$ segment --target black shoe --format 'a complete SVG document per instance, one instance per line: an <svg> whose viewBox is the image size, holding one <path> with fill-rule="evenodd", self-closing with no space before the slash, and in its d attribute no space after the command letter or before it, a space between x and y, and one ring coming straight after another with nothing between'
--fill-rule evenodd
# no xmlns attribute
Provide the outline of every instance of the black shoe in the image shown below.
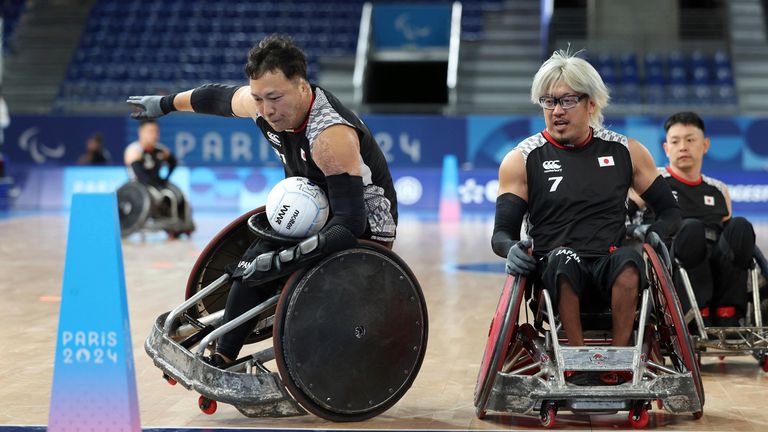
<svg viewBox="0 0 768 432"><path fill-rule="evenodd" d="M578 386L597 386L604 385L600 378L600 372L584 371L572 371L569 376L567 372L565 379L567 383L572 384Z"/></svg>
<svg viewBox="0 0 768 432"><path fill-rule="evenodd" d="M732 306L727 306L725 307L718 307L715 312L715 316L713 317L714 325L718 327L741 327L741 318L736 312L736 308Z"/></svg>
<svg viewBox="0 0 768 432"><path fill-rule="evenodd" d="M222 354L217 352L208 357L204 357L203 360L206 363L214 367L221 369L226 369L230 366L231 362L226 359Z"/></svg>

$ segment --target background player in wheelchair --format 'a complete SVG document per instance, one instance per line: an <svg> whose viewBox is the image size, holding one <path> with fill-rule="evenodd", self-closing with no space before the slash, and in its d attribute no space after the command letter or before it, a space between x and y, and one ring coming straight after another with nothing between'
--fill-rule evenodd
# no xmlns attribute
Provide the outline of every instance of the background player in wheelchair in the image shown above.
<svg viewBox="0 0 768 432"><path fill-rule="evenodd" d="M753 349L765 344L764 331L756 330L759 334L737 330L730 332L706 328L762 327L762 298L760 290L760 264L765 268L763 256L756 247L756 236L752 225L746 218L732 215L731 201L726 183L702 174L704 156L711 146L703 121L695 112L678 112L666 119L664 126L666 137L663 145L669 164L658 170L673 192L681 209L683 222L672 243L671 252L675 260L675 277L680 299L698 346L704 349L709 345L718 355L721 350L736 352ZM654 223L655 215L636 194L630 193L629 216L635 224ZM643 230L642 226L631 225L630 230ZM726 343L727 339L739 339L737 344ZM757 337L757 345L744 343ZM764 356L763 350L758 350L760 361Z"/></svg>
<svg viewBox="0 0 768 432"><path fill-rule="evenodd" d="M119 189L117 193L122 235L126 236L138 230L165 230L172 239L183 233L189 235L195 229L189 204L181 190L169 181L171 175L177 165L177 160L171 151L159 141L159 126L154 120L146 119L141 122L138 129L138 140L128 145L124 152L124 162L128 170L130 181ZM165 167L165 174L161 175L162 168Z"/></svg>

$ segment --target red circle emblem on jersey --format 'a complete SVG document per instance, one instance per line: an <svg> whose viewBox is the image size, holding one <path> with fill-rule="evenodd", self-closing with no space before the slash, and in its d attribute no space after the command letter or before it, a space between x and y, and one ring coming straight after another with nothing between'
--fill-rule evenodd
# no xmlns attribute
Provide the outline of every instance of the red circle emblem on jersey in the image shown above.
<svg viewBox="0 0 768 432"><path fill-rule="evenodd" d="M605 158L603 161L604 164L608 164L610 162L608 158Z"/></svg>

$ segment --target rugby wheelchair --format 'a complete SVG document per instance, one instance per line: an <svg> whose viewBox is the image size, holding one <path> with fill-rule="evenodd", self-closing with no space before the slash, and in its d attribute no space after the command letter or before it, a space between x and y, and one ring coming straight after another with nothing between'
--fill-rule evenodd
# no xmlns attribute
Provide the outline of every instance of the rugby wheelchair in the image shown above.
<svg viewBox="0 0 768 432"><path fill-rule="evenodd" d="M701 356L718 356L721 360L728 356L736 356L751 355L757 360L763 371L768 372L768 327L764 323L763 319L768 303L761 291L760 283L768 274L768 264L761 250L755 245L753 253L753 264L748 273L747 292L750 296L746 306L746 312L743 324L739 326L723 327L706 326L694 293L693 287L687 272L675 258L674 267L680 280L677 286L682 289L681 296L685 295L691 306L685 316L686 324L695 323L696 331L692 333L693 341L697 350L697 358L700 362Z"/></svg>
<svg viewBox="0 0 768 432"><path fill-rule="evenodd" d="M199 392L198 406L204 413L214 414L218 402L231 404L247 417L278 417L303 415L309 412L332 421L357 421L374 417L394 405L410 387L420 368L426 351L428 328L426 303L417 280L406 264L392 251L374 242L359 240L355 247L330 254L285 277L265 282L273 285L276 294L231 322L223 324L223 311L231 283L225 266L240 259L251 243L258 238L286 246L296 244L298 240L280 236L270 229L263 207L242 215L216 235L197 259L186 285L186 301L158 317L144 348L168 382ZM218 337L255 317L257 323L248 338L244 351L252 352L234 361L226 370L213 367L203 360L205 352L214 353ZM278 372L268 370L266 363L274 360Z"/></svg>
<svg viewBox="0 0 768 432"><path fill-rule="evenodd" d="M508 276L489 330L489 335L477 380L474 402L477 418L483 418L489 410L519 414L538 413L541 424L547 428L553 428L558 410L565 409L577 414L611 414L621 411L629 411L629 422L634 429L647 427L652 400L671 413L689 412L697 419L703 415L704 393L694 349L671 277L671 263L667 249L655 233L651 235L650 243L641 244L647 286L641 287L633 335L633 345L628 347L611 347L611 322L609 305L591 311L587 300L582 305L582 324L586 346L562 346L567 341L547 290L534 288L531 278ZM572 374L598 374L610 371L632 376L626 382L611 386L600 382L578 385L565 379ZM533 316L521 318L521 309L526 307L526 300Z"/></svg>
<svg viewBox="0 0 768 432"><path fill-rule="evenodd" d="M121 186L117 191L118 211L122 238L137 232L143 232L166 231L172 239L184 234L190 235L195 229L188 200L184 196L182 191L172 183L168 182L165 188L160 189L135 181L129 181ZM179 206L179 200L183 200L183 205Z"/></svg>

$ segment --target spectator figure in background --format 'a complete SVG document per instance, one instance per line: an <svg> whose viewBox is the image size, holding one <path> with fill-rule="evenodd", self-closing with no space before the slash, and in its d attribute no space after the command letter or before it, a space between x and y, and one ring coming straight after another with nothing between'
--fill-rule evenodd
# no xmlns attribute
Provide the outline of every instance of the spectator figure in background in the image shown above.
<svg viewBox="0 0 768 432"><path fill-rule="evenodd" d="M89 137L86 142L86 152L79 157L78 162L79 165L104 165L110 163L110 156L108 151L103 148L103 135L98 131Z"/></svg>

